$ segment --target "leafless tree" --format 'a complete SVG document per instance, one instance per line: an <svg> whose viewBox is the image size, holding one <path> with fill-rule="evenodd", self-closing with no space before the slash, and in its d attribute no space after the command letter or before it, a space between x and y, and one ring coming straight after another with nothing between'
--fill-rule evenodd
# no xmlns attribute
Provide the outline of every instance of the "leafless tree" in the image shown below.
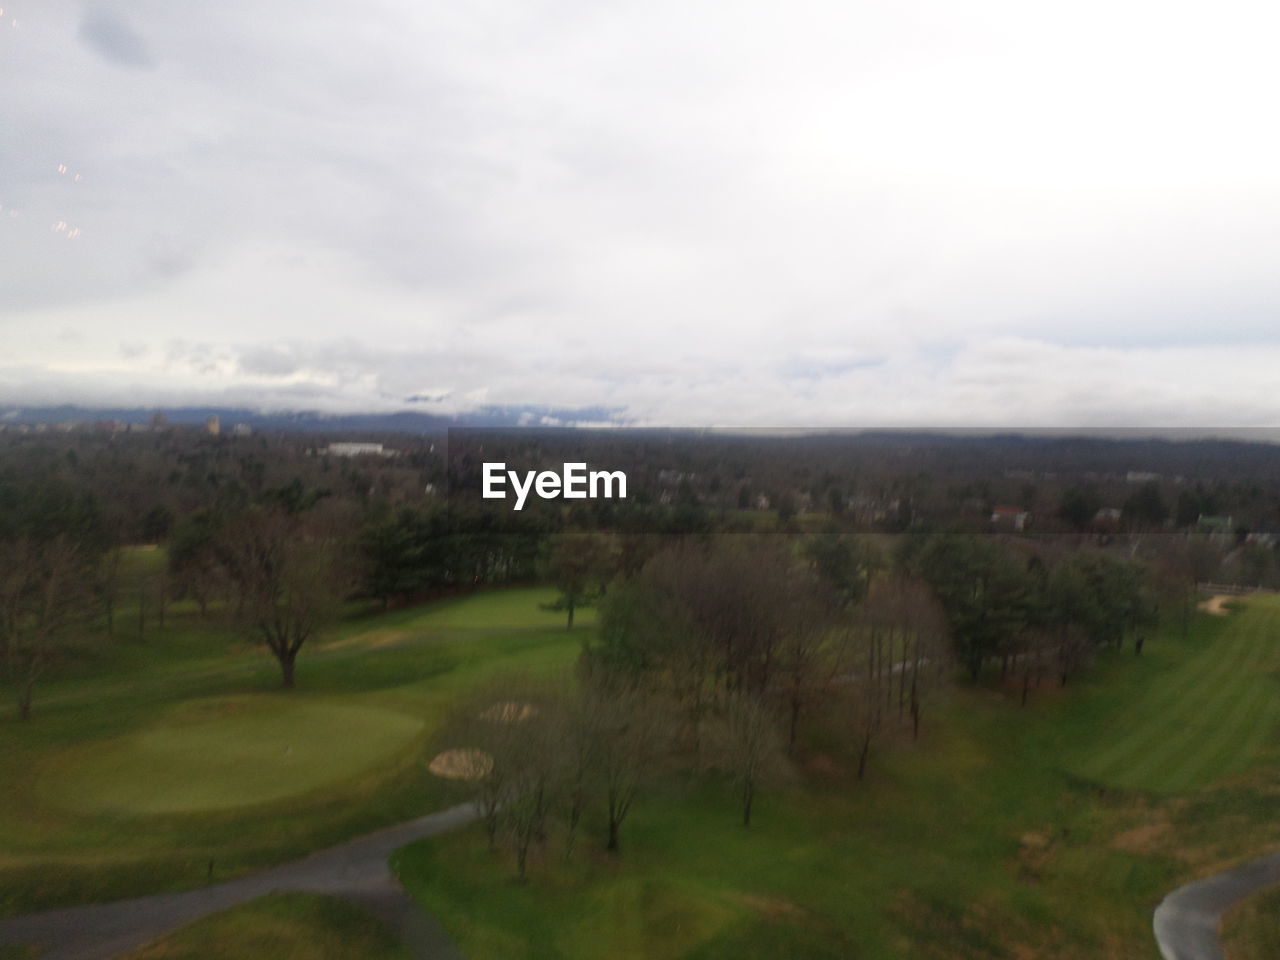
<svg viewBox="0 0 1280 960"><path fill-rule="evenodd" d="M92 600L93 555L87 546L70 535L61 534L45 539L24 535L0 541L0 651L4 671L15 692L18 715L25 720L30 718L35 686L50 664L74 641L78 626L83 629Z"/></svg>
<svg viewBox="0 0 1280 960"><path fill-rule="evenodd" d="M234 588L236 619L245 637L265 645L280 665L284 688L294 687L296 658L304 644L336 619L354 578L346 561L342 525L336 518L318 513L290 513L280 510L254 510L228 524L219 538L220 557Z"/></svg>
<svg viewBox="0 0 1280 960"><path fill-rule="evenodd" d="M652 777L664 743L668 742L667 724L658 703L643 690L636 688L617 688L610 692L610 709L599 718L596 764L603 794L607 821L607 850L616 853L620 850L620 830L643 784Z"/></svg>
<svg viewBox="0 0 1280 960"><path fill-rule="evenodd" d="M723 754L725 763L741 788L742 816L743 827L750 827L753 807L758 791L762 784L777 776L785 766L784 749L776 718L762 699L748 692L738 691L726 699L724 715Z"/></svg>

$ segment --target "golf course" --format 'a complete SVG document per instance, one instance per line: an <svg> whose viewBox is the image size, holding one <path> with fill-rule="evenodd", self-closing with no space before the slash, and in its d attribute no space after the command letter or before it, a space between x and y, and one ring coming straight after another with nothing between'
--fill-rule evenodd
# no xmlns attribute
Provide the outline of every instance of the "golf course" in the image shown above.
<svg viewBox="0 0 1280 960"><path fill-rule="evenodd" d="M1155 958L1150 914L1163 895L1181 882L1280 846L1274 802L1280 767L1280 597L1256 596L1231 605L1227 616L1196 613L1184 637L1180 624L1164 624L1136 658L1131 649L1109 651L1063 690L1046 678L1026 706L997 680L945 690L929 713L918 744L901 737L875 754L863 781L839 715L815 712L786 771L762 788L750 830L736 813L734 784L717 768L657 776L639 793L616 856L603 850L600 810L588 808L572 859L556 827L533 852L527 882L516 883L510 854L489 849L478 827L461 827L394 852L391 865L408 890L468 957L692 957ZM466 784L429 771L450 706L497 677L565 677L596 628L589 608L567 632L562 614L545 609L550 590L512 588L385 612L352 607L338 629L307 647L299 661L297 690L282 691L270 659L183 605L171 611L167 624L43 684L32 721L0 723L0 767L10 774L0 795L0 910L6 915L220 883L458 803ZM315 894L279 893L209 916L130 955L130 959L261 957L405 957L388 927L354 906ZM1230 938L1242 959L1266 936L1275 916L1247 906L1233 917ZM2 947L0 957L37 956Z"/></svg>

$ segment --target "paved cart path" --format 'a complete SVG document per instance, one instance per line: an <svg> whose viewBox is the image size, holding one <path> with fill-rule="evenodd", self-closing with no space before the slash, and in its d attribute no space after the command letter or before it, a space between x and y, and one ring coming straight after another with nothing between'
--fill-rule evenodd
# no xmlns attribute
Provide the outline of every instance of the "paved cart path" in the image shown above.
<svg viewBox="0 0 1280 960"><path fill-rule="evenodd" d="M1225 960L1218 937L1218 930L1223 912L1235 903L1274 884L1280 884L1280 850L1232 869L1185 885L1168 894L1156 909L1153 924L1157 944L1165 960Z"/></svg>
<svg viewBox="0 0 1280 960"><path fill-rule="evenodd" d="M464 804L393 826L279 866L230 881L178 893L157 894L124 901L47 911L0 920L0 946L33 943L41 947L40 960L103 960L134 949L205 916L272 892L299 891L338 896L367 908L392 925L416 960L460 960L460 954L441 928L407 895L387 865L393 851L415 840L446 831L476 819L473 805Z"/></svg>

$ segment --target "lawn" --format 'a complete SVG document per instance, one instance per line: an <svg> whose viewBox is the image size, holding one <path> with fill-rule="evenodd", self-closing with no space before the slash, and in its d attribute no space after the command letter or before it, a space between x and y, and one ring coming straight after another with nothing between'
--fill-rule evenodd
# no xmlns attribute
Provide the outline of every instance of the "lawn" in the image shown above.
<svg viewBox="0 0 1280 960"><path fill-rule="evenodd" d="M1280 597L1257 597L1233 616L1231 628L1189 654L1170 659L1170 649L1150 651L1152 675L1142 689L1100 716L1099 732L1104 737L1081 741L1071 753L1069 768L1084 777L1120 787L1178 793L1201 787L1223 776L1246 769L1280 724L1280 628Z"/></svg>
<svg viewBox="0 0 1280 960"><path fill-rule="evenodd" d="M292 893L271 895L191 924L182 930L123 957L118 960L243 960L257 958L276 960L409 960L393 932L369 913L342 900L316 895Z"/></svg>
<svg viewBox="0 0 1280 960"><path fill-rule="evenodd" d="M1226 956L1231 960L1271 960L1280 955L1280 888L1273 888L1247 900L1232 910L1225 916L1222 928L1222 939Z"/></svg>
<svg viewBox="0 0 1280 960"><path fill-rule="evenodd" d="M282 691L275 662L216 622L201 622L193 607L172 606L162 629L153 621L141 642L124 628L134 620L121 604L116 640L40 686L30 723L0 714L0 770L17 772L0 792L0 913L197 885L206 882L212 860L215 880L229 878L455 802L457 786L427 773L431 734L457 696L494 673L557 673L572 663L594 614L583 610L573 631L565 631L562 615L541 609L554 596L550 590L520 588L383 613L354 610L345 622L302 650L296 691Z"/></svg>
<svg viewBox="0 0 1280 960"><path fill-rule="evenodd" d="M1167 890L1189 878L1280 843L1275 811L1280 601L1260 596L1226 619L1199 614L1186 640L1175 627L1148 642L1143 656L1111 651L1066 691L1045 686L1025 709L996 685L955 690L926 710L922 742L883 745L860 784L850 738L833 719L814 718L790 779L765 789L749 831L741 828L734 787L715 775L662 777L642 795L623 829L621 857L603 853L598 809L589 813L573 859L565 861L562 836L553 831L521 886L506 855L491 855L478 831L466 830L415 844L394 856L405 883L472 957L765 957L936 958L1154 958L1150 911ZM458 697L495 674L564 674L594 626L588 610L569 633L560 614L542 609L550 591L511 589L384 613L360 609L302 653L296 691L281 692L271 658L179 606L141 642L133 637L42 688L33 722L0 721L0 768L21 771L0 795L0 909L8 912L203 884L212 861L221 880L456 801L459 787L427 773L432 734ZM281 897L248 904L190 927L130 959L196 956L328 957L346 941L352 958L398 956L373 920L309 898ZM1256 939L1257 920L1244 917L1242 939Z"/></svg>
<svg viewBox="0 0 1280 960"><path fill-rule="evenodd" d="M1142 659L1128 651L1107 653L1087 680L1068 690L1041 689L1026 710L996 689L960 690L927 718L924 741L880 752L865 783L855 782L852 751L832 727L812 729L794 781L765 795L749 831L740 826L733 787L712 777L667 779L642 796L623 832L623 853L615 859L600 852L600 824L590 822L571 862L553 833L527 884L516 884L508 855L490 853L477 830L422 841L396 855L403 880L473 958L680 957L1020 958L1155 958L1150 913L1163 894L1185 879L1280 842L1274 814L1275 715L1259 701L1280 695L1275 677L1280 604L1261 597L1232 618L1199 617L1185 642L1175 628L1149 642ZM1081 771L1081 759L1100 749L1114 756L1091 777ZM1124 756L1145 769L1126 789ZM1178 762L1170 764L1141 763L1153 749ZM1201 706L1177 715L1188 697ZM1194 721L1195 743L1181 738Z"/></svg>

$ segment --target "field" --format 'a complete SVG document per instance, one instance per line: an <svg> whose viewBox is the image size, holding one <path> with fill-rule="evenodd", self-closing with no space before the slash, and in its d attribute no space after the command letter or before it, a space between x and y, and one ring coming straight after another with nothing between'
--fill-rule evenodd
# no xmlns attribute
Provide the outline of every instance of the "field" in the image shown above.
<svg viewBox="0 0 1280 960"><path fill-rule="evenodd" d="M1269 960L1280 955L1280 889L1273 889L1251 898L1228 913L1223 922L1222 937L1225 951L1230 960Z"/></svg>
<svg viewBox="0 0 1280 960"><path fill-rule="evenodd" d="M1238 610L1229 631L1216 642L1170 664L1162 651L1152 651L1152 676L1136 696L1108 720L1106 742L1085 742L1074 752L1069 767L1081 776L1120 787L1178 793L1201 787L1221 777L1245 769L1280 724L1280 694L1275 673L1280 662L1280 599L1262 596Z"/></svg>
<svg viewBox="0 0 1280 960"><path fill-rule="evenodd" d="M243 958L270 958L274 960L408 960L392 932L368 913L339 899L294 893L272 895L223 913L212 915L179 932L124 957L119 960L208 960L212 943L221 956Z"/></svg>
<svg viewBox="0 0 1280 960"><path fill-rule="evenodd" d="M470 957L649 957L838 956L862 958L1155 957L1150 911L1167 890L1202 871L1280 843L1271 811L1275 786L1278 604L1268 597L1231 618L1200 617L1184 642L1175 629L1151 642L1140 660L1129 651L1107 655L1087 682L1069 692L1043 691L1025 711L999 692L960 691L934 718L922 747L882 753L865 784L854 782L852 757L830 730L811 743L795 780L764 799L749 832L738 823L733 787L710 779L664 783L644 798L626 828L623 855L616 861L591 850L566 865L554 840L528 885L512 884L510 863L467 834L435 838L401 852L398 864L411 888L457 937ZM1084 776L1079 758L1115 749L1097 777ZM1182 737L1193 720L1199 741L1193 751ZM1146 764L1144 749L1166 759Z"/></svg>
<svg viewBox="0 0 1280 960"><path fill-rule="evenodd" d="M1180 881L1280 844L1274 809L1280 716L1280 599L1257 597L1226 618L1198 614L1186 639L1174 625L1149 642L1142 657L1111 651L1066 691L1044 685L1025 708L997 685L956 690L928 708L921 744L894 743L874 754L868 779L857 783L851 740L833 720L814 720L790 778L765 788L749 831L740 826L734 787L715 774L666 776L643 793L623 829L620 857L603 853L598 810L590 812L572 860L554 830L521 885L506 854L491 854L476 829L413 844L393 858L406 884L471 957L920 957L926 960L1156 957L1149 920L1156 901ZM0 796L0 912L199 885L306 853L355 834L456 802L458 785L428 774L432 733L457 697L496 673L562 673L594 626L589 609L567 633L561 614L541 610L549 590L509 590L386 613L353 610L343 626L302 653L297 691L281 692L272 660L180 606L141 640L122 634L109 654L40 689L33 722L0 721L0 768L20 771ZM364 915L312 897L271 897L202 921L129 958L399 957L385 930ZM1266 910L1233 920L1241 953L1265 934Z"/></svg>
<svg viewBox="0 0 1280 960"><path fill-rule="evenodd" d="M343 627L301 653L297 690L282 692L274 662L263 651L244 646L223 627L201 622L192 609L171 609L164 630L150 626L142 642L127 632L135 620L125 610L114 646L66 677L40 687L31 723L0 717L0 770L22 772L0 791L0 913L198 885L209 878L224 879L456 802L456 785L427 773L431 734L455 696L494 672L556 672L572 662L593 612L583 610L576 630L566 633L562 614L541 610L550 590L512 590L383 614L354 611Z"/></svg>

